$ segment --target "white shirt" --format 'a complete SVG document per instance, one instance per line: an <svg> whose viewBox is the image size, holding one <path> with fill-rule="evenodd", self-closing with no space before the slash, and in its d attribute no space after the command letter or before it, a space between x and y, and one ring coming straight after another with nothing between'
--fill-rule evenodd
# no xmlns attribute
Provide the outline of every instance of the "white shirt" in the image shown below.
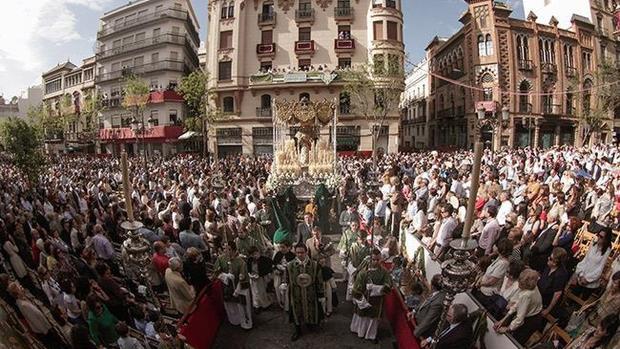
<svg viewBox="0 0 620 349"><path fill-rule="evenodd" d="M452 239L452 233L458 224L456 220L452 217L448 217L448 218L443 220L440 226L436 241L436 243L442 246L446 246Z"/></svg>
<svg viewBox="0 0 620 349"><path fill-rule="evenodd" d="M599 286L602 273L612 249L608 248L605 252L601 254L598 244L593 244L582 261L578 263L575 272L576 275L581 276L588 282L585 286L588 288L598 288Z"/></svg>
<svg viewBox="0 0 620 349"><path fill-rule="evenodd" d="M499 224L503 226L506 222L506 218L508 214L510 214L513 210L513 206L510 200L505 200L507 201L502 202L498 210L497 217L496 217Z"/></svg>

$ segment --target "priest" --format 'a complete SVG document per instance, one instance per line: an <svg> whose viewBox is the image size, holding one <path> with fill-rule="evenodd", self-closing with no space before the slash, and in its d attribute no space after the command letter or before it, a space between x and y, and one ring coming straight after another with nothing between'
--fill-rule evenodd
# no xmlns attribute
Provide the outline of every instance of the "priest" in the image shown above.
<svg viewBox="0 0 620 349"><path fill-rule="evenodd" d="M323 312L321 303L325 303L324 288L321 268L317 262L309 258L307 252L307 247L303 244L299 244L295 246L296 259L288 263L286 271L289 302L290 306L289 313L289 319L294 325L294 332L292 336L292 341L296 341L301 335L302 325L306 325L311 328L316 327L323 318Z"/></svg>
<svg viewBox="0 0 620 349"><path fill-rule="evenodd" d="M381 253L378 249L374 249L371 254L371 259L368 267L357 272L352 292L354 307L354 312L350 328L352 332L356 333L358 337L377 342L376 336L383 309L384 297L391 292L392 284L392 280L388 271L383 267Z"/></svg>
<svg viewBox="0 0 620 349"><path fill-rule="evenodd" d="M224 253L218 257L214 265L214 275L222 281L224 286L223 291L224 304L228 320L232 325L236 326L240 325L244 329L248 330L252 328L252 320L250 296L249 290L250 286L246 263L239 255L235 242L228 242L224 247Z"/></svg>

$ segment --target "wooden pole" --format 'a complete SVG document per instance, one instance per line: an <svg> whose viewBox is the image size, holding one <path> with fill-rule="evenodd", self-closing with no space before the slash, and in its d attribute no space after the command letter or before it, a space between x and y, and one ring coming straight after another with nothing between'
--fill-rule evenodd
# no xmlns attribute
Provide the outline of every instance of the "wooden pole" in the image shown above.
<svg viewBox="0 0 620 349"><path fill-rule="evenodd" d="M466 215L462 237L465 240L469 239L471 234L471 228L473 224L475 207L480 178L481 160L482 159L483 145L481 141L477 140L474 145L474 161L473 165L470 192L468 200Z"/></svg>
<svg viewBox="0 0 620 349"><path fill-rule="evenodd" d="M128 169L127 160L127 154L125 150L123 150L121 156L121 166L123 185L123 190L125 199L125 203L128 221L133 223L134 219L133 210L132 204L131 193L131 185L129 181Z"/></svg>

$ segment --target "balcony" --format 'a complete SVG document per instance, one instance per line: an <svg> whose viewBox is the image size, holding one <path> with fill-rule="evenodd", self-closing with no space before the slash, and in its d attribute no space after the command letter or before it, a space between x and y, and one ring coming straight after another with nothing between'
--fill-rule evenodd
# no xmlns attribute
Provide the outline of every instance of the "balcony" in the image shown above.
<svg viewBox="0 0 620 349"><path fill-rule="evenodd" d="M182 35L170 34L164 34L149 38L106 50L98 50L95 57L99 60L126 53L146 47L159 44L167 43L178 44L183 44L185 41L185 37Z"/></svg>
<svg viewBox="0 0 620 349"><path fill-rule="evenodd" d="M526 60L522 59L518 61L518 69L524 71L531 71L533 68L533 62L530 60Z"/></svg>
<svg viewBox="0 0 620 349"><path fill-rule="evenodd" d="M334 10L334 16L336 20L351 20L353 19L354 11L352 7L335 7Z"/></svg>
<svg viewBox="0 0 620 349"><path fill-rule="evenodd" d="M107 73L101 74L96 76L95 81L97 83L118 79L132 74L137 75L163 70L183 72L185 69L185 65L183 61L178 61L166 60L142 65L133 67L129 67L119 70Z"/></svg>
<svg viewBox="0 0 620 349"><path fill-rule="evenodd" d="M153 13L144 15L128 20L116 23L105 24L97 33L97 38L100 39L111 34L143 24L158 20L164 18L175 18L183 20L188 19L188 15L187 11L174 9L165 9L167 10L156 11Z"/></svg>
<svg viewBox="0 0 620 349"><path fill-rule="evenodd" d="M532 112L533 107L531 103L519 103L519 112L525 114L531 114Z"/></svg>
<svg viewBox="0 0 620 349"><path fill-rule="evenodd" d="M257 44L256 51L256 52L259 57L263 57L274 56L276 52L276 47L275 43L272 43L268 44Z"/></svg>
<svg viewBox="0 0 620 349"><path fill-rule="evenodd" d="M314 40L301 40L295 42L295 47L294 49L296 54L314 54L315 50L315 44Z"/></svg>
<svg viewBox="0 0 620 349"><path fill-rule="evenodd" d="M541 63L541 71L545 74L556 74L557 72L557 66L555 65L557 64L545 62L547 63Z"/></svg>
<svg viewBox="0 0 620 349"><path fill-rule="evenodd" d="M295 11L295 19L297 23L305 23L310 22L310 23L314 22L314 9L299 9Z"/></svg>
<svg viewBox="0 0 620 349"><path fill-rule="evenodd" d="M260 26L264 26L271 25L275 26L276 22L276 13L274 12L268 12L266 13L259 13L258 16L258 25Z"/></svg>
<svg viewBox="0 0 620 349"><path fill-rule="evenodd" d="M116 108L121 106L122 101L122 97L118 96L116 96L108 99L104 99L100 102L102 102L102 106L108 108Z"/></svg>
<svg viewBox="0 0 620 349"><path fill-rule="evenodd" d="M272 116L272 108L270 107L257 107L256 110L256 117L261 118L271 118Z"/></svg>
<svg viewBox="0 0 620 349"><path fill-rule="evenodd" d="M551 104L543 103L542 109L542 113L546 115L557 115L561 114L561 105Z"/></svg>
<svg viewBox="0 0 620 349"><path fill-rule="evenodd" d="M578 76L577 75L577 69L573 67L566 67L566 69L565 73L566 77L571 78Z"/></svg>
<svg viewBox="0 0 620 349"><path fill-rule="evenodd" d="M351 52L355 50L355 40L353 39L335 39L334 46L335 51L339 53L344 52Z"/></svg>

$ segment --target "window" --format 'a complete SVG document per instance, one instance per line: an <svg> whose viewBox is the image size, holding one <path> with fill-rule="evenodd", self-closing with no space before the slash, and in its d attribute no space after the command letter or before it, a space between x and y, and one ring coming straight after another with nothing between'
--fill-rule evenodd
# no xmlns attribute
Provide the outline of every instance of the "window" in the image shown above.
<svg viewBox="0 0 620 349"><path fill-rule="evenodd" d="M221 14L220 18L223 19L229 18L228 17L228 7L226 3L223 3L221 10Z"/></svg>
<svg viewBox="0 0 620 349"><path fill-rule="evenodd" d="M486 37L485 43L486 49L486 55L489 56L493 55L493 44L491 34L487 34Z"/></svg>
<svg viewBox="0 0 620 349"><path fill-rule="evenodd" d="M232 44L233 38L233 34L232 30L228 30L230 31L224 31L220 32L220 49L228 49L232 48L233 42Z"/></svg>
<svg viewBox="0 0 620 349"><path fill-rule="evenodd" d="M126 59L128 60L123 60L121 63L122 68L127 68L132 66L132 61L133 63L132 59Z"/></svg>
<svg viewBox="0 0 620 349"><path fill-rule="evenodd" d="M553 112L553 96L549 94L547 94L542 96L543 110L543 114L552 114Z"/></svg>
<svg viewBox="0 0 620 349"><path fill-rule="evenodd" d="M529 46L528 37L522 34L517 36L517 49L518 59L521 60L529 60Z"/></svg>
<svg viewBox="0 0 620 349"><path fill-rule="evenodd" d="M232 78L231 73L232 75L232 61L226 61L224 62L219 62L218 71L218 79L221 81L227 80L231 80Z"/></svg>
<svg viewBox="0 0 620 349"><path fill-rule="evenodd" d="M272 68L272 62L270 61L260 62L260 71L265 73L270 71Z"/></svg>
<svg viewBox="0 0 620 349"><path fill-rule="evenodd" d="M144 64L144 56L134 57L134 66L140 66Z"/></svg>
<svg viewBox="0 0 620 349"><path fill-rule="evenodd" d="M555 64L555 54L554 41L550 39L539 39L540 55L540 59L542 63L546 63Z"/></svg>
<svg viewBox="0 0 620 349"><path fill-rule="evenodd" d="M161 33L161 29L159 28L154 28L152 34L153 38L157 38L160 34Z"/></svg>
<svg viewBox="0 0 620 349"><path fill-rule="evenodd" d="M478 38L478 45L479 55L480 57L485 56L486 56L486 49L484 37L483 35L479 35Z"/></svg>
<svg viewBox="0 0 620 349"><path fill-rule="evenodd" d="M564 63L567 68L572 68L574 67L573 48L571 45L564 45Z"/></svg>
<svg viewBox="0 0 620 349"><path fill-rule="evenodd" d="M574 115L575 110L574 105L574 96L571 90L572 89L568 89L566 95L566 114L570 115Z"/></svg>
<svg viewBox="0 0 620 349"><path fill-rule="evenodd" d="M270 3L266 2L262 4L262 13L265 14L273 14L273 10L274 6L273 3L269 2Z"/></svg>
<svg viewBox="0 0 620 349"><path fill-rule="evenodd" d="M349 25L339 25L338 28L338 39L351 39L351 26Z"/></svg>
<svg viewBox="0 0 620 349"><path fill-rule="evenodd" d="M592 69L592 54L589 52L583 52L582 58L583 62L583 66L586 71L591 71Z"/></svg>
<svg viewBox="0 0 620 349"><path fill-rule="evenodd" d="M141 33L139 33L135 35L135 42L140 42L144 40L145 38L145 33L143 32Z"/></svg>
<svg viewBox="0 0 620 349"><path fill-rule="evenodd" d="M383 35L383 22L381 21L377 21L373 22L373 40L383 40L384 36Z"/></svg>
<svg viewBox="0 0 620 349"><path fill-rule="evenodd" d="M310 41L311 39L311 28L307 27L303 27L305 28L299 28L298 34L299 36L299 41Z"/></svg>
<svg viewBox="0 0 620 349"><path fill-rule="evenodd" d="M382 7L383 5L383 0L373 0L372 3L373 8L378 7Z"/></svg>
<svg viewBox="0 0 620 349"><path fill-rule="evenodd" d="M299 59L298 64L298 66L299 70L304 71L306 71L310 69L311 63L311 59Z"/></svg>
<svg viewBox="0 0 620 349"><path fill-rule="evenodd" d="M265 110L266 109L271 109L272 103L272 99L270 95L266 94L261 96L261 109Z"/></svg>
<svg viewBox="0 0 620 349"><path fill-rule="evenodd" d="M493 92L492 88L485 88L483 91L483 100L486 101L493 101Z"/></svg>
<svg viewBox="0 0 620 349"><path fill-rule="evenodd" d="M374 74L379 75L385 74L385 64L384 55L382 54L375 54L373 58L374 66Z"/></svg>
<svg viewBox="0 0 620 349"><path fill-rule="evenodd" d="M229 4L228 9L228 18L234 18L234 3L232 0Z"/></svg>
<svg viewBox="0 0 620 349"><path fill-rule="evenodd" d="M122 45L124 46L129 44L133 42L133 36L128 36L122 39Z"/></svg>
<svg viewBox="0 0 620 349"><path fill-rule="evenodd" d="M150 88L154 90L158 89L159 88L159 84L157 79L152 79L150 82Z"/></svg>
<svg viewBox="0 0 620 349"><path fill-rule="evenodd" d="M339 96L339 104L340 114L347 115L351 113L351 106L350 95L346 92L342 92Z"/></svg>
<svg viewBox="0 0 620 349"><path fill-rule="evenodd" d="M338 67L339 69L343 69L350 68L351 66L351 58L339 58L338 61Z"/></svg>
<svg viewBox="0 0 620 349"><path fill-rule="evenodd" d="M529 104L529 97L530 85L528 81L522 81L519 87L519 112L524 113L529 113L531 112Z"/></svg>
<svg viewBox="0 0 620 349"><path fill-rule="evenodd" d="M396 8L396 0L386 0L386 7L391 8Z"/></svg>
<svg viewBox="0 0 620 349"><path fill-rule="evenodd" d="M590 113L591 107L591 90L593 85L591 79L590 81L589 79L584 82L583 87L584 91L582 103L582 107L584 115L588 115Z"/></svg>
<svg viewBox="0 0 620 349"><path fill-rule="evenodd" d="M387 21L387 39L390 40L398 40L398 24L395 22L391 21Z"/></svg>
<svg viewBox="0 0 620 349"><path fill-rule="evenodd" d="M400 59L398 55L392 54L388 54L388 74L392 76L399 75L401 72Z"/></svg>
<svg viewBox="0 0 620 349"><path fill-rule="evenodd" d="M175 109L170 109L169 112L169 121L171 125L175 125L177 124L179 120L178 119L177 110Z"/></svg>
<svg viewBox="0 0 620 349"><path fill-rule="evenodd" d="M225 113L233 113L234 111L234 98L231 96L226 96L228 97L224 97L222 101L222 111Z"/></svg>
<svg viewBox="0 0 620 349"><path fill-rule="evenodd" d="M150 118L156 120L157 120L157 124L159 124L159 119L158 110L151 110Z"/></svg>
<svg viewBox="0 0 620 349"><path fill-rule="evenodd" d="M272 44L273 42L273 31L271 30L263 30L261 34L261 44Z"/></svg>
<svg viewBox="0 0 620 349"><path fill-rule="evenodd" d="M309 11L312 9L311 2L310 0L300 0L298 9L301 11Z"/></svg>

